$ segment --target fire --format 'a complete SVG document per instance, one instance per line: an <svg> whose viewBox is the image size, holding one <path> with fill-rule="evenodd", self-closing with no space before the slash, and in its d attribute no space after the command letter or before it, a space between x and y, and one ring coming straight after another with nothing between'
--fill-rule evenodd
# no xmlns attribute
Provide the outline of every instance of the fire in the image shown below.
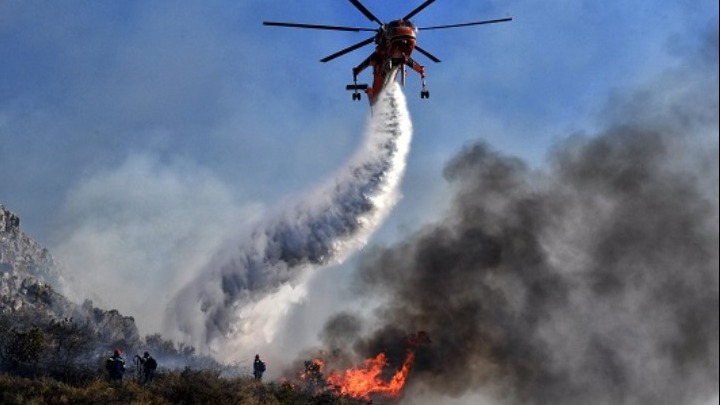
<svg viewBox="0 0 720 405"><path fill-rule="evenodd" d="M405 384L411 366L414 360L414 352L409 351L407 356L402 366L392 377L389 381L383 380L381 376L383 369L388 366L387 356L383 353L378 354L375 358L365 360L363 367L350 369L340 373L334 371L329 374L327 378L327 382L337 387L341 394L357 398L370 399L370 395L375 394L381 395L387 397L394 398L399 395Z"/></svg>
<svg viewBox="0 0 720 405"><path fill-rule="evenodd" d="M328 361L321 356L304 362L304 371L297 373L298 380L305 391L314 394L331 391L337 394L355 398L369 400L375 396L381 396L385 398L398 398L404 387L415 358L415 350L420 347L432 343L429 336L424 330L406 336L405 341L407 355L401 367L388 379L388 372L390 367L385 353L380 353L373 358L366 359L361 366L341 371L332 370L325 374L326 370L333 363L332 356Z"/></svg>
<svg viewBox="0 0 720 405"><path fill-rule="evenodd" d="M325 361L321 358L316 358L316 359L305 361L305 370L300 373L299 376L301 380L305 380L317 378L321 376L321 372L325 367Z"/></svg>

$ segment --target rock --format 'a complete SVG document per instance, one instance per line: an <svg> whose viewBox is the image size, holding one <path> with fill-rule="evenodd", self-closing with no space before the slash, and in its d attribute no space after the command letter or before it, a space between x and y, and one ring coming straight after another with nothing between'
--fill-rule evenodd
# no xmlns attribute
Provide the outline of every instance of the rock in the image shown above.
<svg viewBox="0 0 720 405"><path fill-rule="evenodd" d="M48 322L59 319L70 318L87 325L101 341L113 342L122 341L131 343L139 341L140 337L134 318L122 315L116 310L107 311L94 307L91 301L85 301L81 306L71 302L55 290L61 289L63 281L62 268L55 260L48 250L21 231L19 217L0 205L0 313L4 314L21 312L34 322Z"/></svg>
<svg viewBox="0 0 720 405"><path fill-rule="evenodd" d="M19 229L20 221L19 217L7 210L6 210L4 206L0 204L0 232L9 232L14 229Z"/></svg>

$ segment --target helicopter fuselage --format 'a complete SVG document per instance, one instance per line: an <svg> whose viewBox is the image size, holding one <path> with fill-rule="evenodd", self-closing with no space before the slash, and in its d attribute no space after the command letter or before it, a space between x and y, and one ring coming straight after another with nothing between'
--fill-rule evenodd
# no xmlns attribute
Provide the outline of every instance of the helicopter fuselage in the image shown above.
<svg viewBox="0 0 720 405"><path fill-rule="evenodd" d="M417 33L414 25L410 21L396 20L385 25L379 34L380 40L378 44L378 48L385 48L386 57L394 59L400 59L410 55L413 51L416 43Z"/></svg>
<svg viewBox="0 0 720 405"><path fill-rule="evenodd" d="M371 87L361 85L368 97L371 105L375 103L377 97L386 85L395 81L397 74L401 74L401 84L404 84L406 72L405 67L409 66L415 70L424 78L424 68L412 59L411 55L415 48L417 37L417 29L409 20L394 20L381 27L375 38L376 49L370 56L353 70L355 79L364 68L372 66L373 70L373 83ZM357 90L357 85L348 85L349 90L353 87Z"/></svg>

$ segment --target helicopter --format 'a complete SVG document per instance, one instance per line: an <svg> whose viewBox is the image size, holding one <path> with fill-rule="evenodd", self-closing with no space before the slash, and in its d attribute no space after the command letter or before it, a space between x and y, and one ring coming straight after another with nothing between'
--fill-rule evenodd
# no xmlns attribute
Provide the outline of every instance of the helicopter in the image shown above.
<svg viewBox="0 0 720 405"><path fill-rule="evenodd" d="M325 63L366 46L375 43L375 49L369 56L358 65L352 69L353 77L353 83L346 86L346 90L352 91L352 100L362 100L360 91L364 91L368 97L371 106L375 104L378 96L387 85L397 80L398 72L400 75L400 83L404 86L408 67L420 75L422 87L420 94L421 99L428 99L431 95L426 85L425 74L425 67L413 59L411 55L416 50L435 63L442 62L439 58L417 45L417 35L418 31L445 29L497 23L511 21L512 17L455 24L431 26L427 27L417 27L411 22L412 18L437 0L427 0L401 18L385 23L379 19L358 0L348 0L352 5L371 21L378 24L379 28L368 28L286 22L263 21L263 25L268 26L338 31L355 32L374 32L373 36L323 58L319 60ZM373 81L372 86L365 84L358 84L358 75L368 67L372 67L373 73Z"/></svg>

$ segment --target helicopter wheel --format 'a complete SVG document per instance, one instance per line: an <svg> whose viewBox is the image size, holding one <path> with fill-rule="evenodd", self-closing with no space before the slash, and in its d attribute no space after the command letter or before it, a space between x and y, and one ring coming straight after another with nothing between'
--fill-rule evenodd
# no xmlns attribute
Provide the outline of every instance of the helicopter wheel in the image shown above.
<svg viewBox="0 0 720 405"><path fill-rule="evenodd" d="M352 95L352 99L355 101L356 100L361 100L361 94L359 93L353 93Z"/></svg>
<svg viewBox="0 0 720 405"><path fill-rule="evenodd" d="M429 91L427 90L423 90L420 95L421 97L421 99L429 99L430 95Z"/></svg>

